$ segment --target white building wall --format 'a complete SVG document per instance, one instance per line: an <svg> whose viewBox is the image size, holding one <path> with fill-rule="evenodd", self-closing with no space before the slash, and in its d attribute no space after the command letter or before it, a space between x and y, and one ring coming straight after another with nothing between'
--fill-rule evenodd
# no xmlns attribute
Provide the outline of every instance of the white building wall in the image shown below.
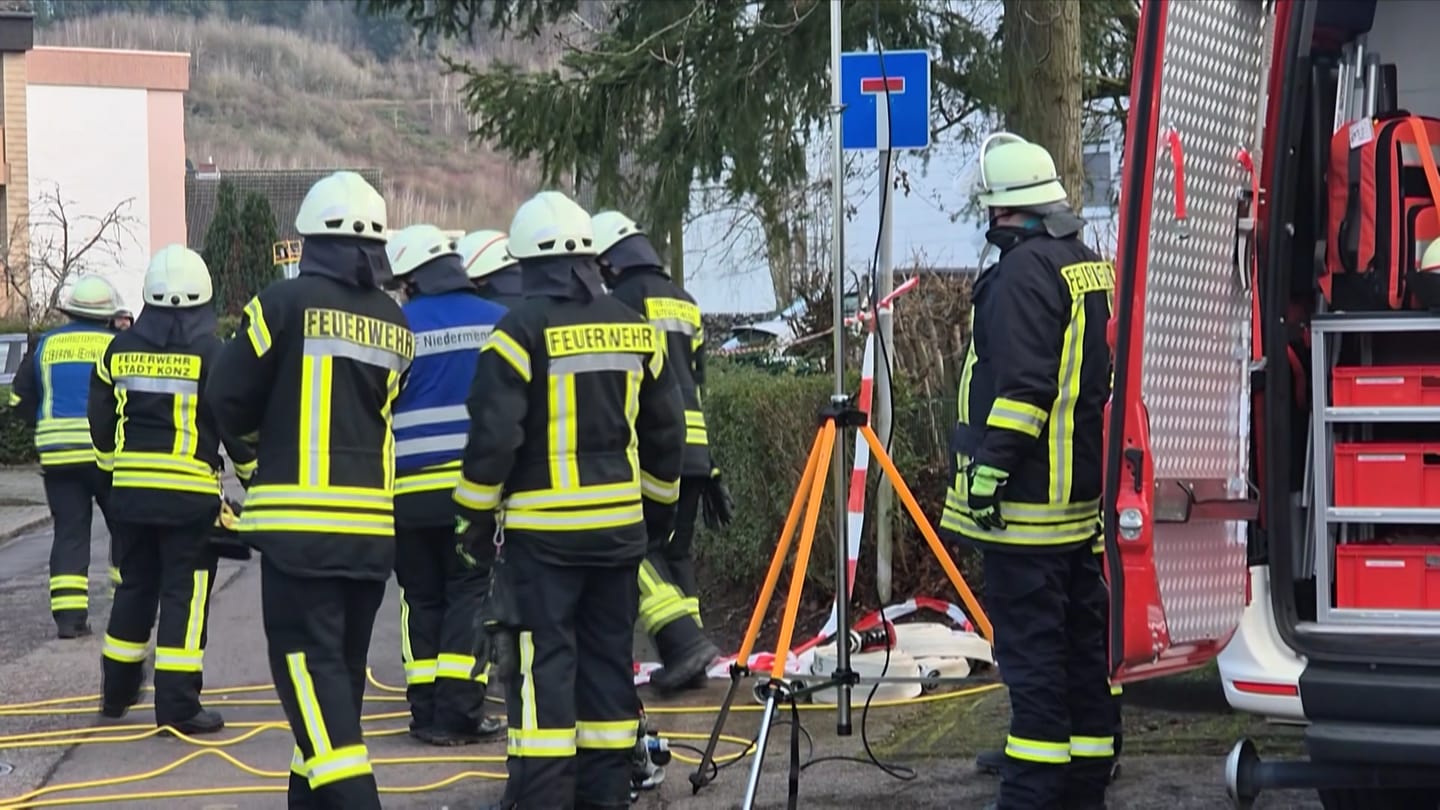
<svg viewBox="0 0 1440 810"><path fill-rule="evenodd" d="M67 205L71 242L93 235L96 220L124 201L131 200L123 211L130 221L115 250L96 250L87 255L83 271L104 274L117 288L126 307L140 310L142 281L149 255L150 229L149 149L147 91L143 89L32 85L27 88L29 152L32 207L31 237L36 251L57 240L59 230L46 222L46 211L34 207L39 194L57 189Z"/></svg>

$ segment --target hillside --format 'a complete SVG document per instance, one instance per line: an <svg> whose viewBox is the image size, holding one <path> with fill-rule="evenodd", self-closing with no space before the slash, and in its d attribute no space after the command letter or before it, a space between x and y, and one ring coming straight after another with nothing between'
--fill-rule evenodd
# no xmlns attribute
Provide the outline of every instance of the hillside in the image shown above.
<svg viewBox="0 0 1440 810"><path fill-rule="evenodd" d="M505 228L516 205L535 189L536 172L467 139L469 120L458 102L458 79L444 75L441 60L412 46L399 56L383 62L317 21L298 31L221 18L195 20L172 16L109 15L60 21L37 29L38 44L190 52L191 88L186 100L187 156L197 163L213 158L220 168L290 168L346 165L379 167L383 171L391 220L397 226L427 220L447 229ZM515 58L518 52L534 65L545 56L528 43L523 50L504 42L451 52L474 61Z"/></svg>

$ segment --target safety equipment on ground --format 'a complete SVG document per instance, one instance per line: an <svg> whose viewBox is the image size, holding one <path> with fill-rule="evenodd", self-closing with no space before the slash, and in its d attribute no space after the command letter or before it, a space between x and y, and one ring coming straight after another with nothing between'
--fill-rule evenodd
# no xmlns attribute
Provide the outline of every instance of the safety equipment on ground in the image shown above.
<svg viewBox="0 0 1440 810"><path fill-rule="evenodd" d="M295 223L297 232L303 237L356 237L384 242L387 238L387 213L385 200L360 174L349 171L338 171L316 182L307 193L300 206Z"/></svg>
<svg viewBox="0 0 1440 810"><path fill-rule="evenodd" d="M193 307L209 303L213 295L210 271L200 254L183 245L173 244L163 248L152 257L143 282L143 296L146 304L160 307L175 308Z"/></svg>
<svg viewBox="0 0 1440 810"><path fill-rule="evenodd" d="M703 518L707 527L713 530L725 527L733 520L735 506L733 498L723 480L720 472L717 467L706 480L702 500Z"/></svg>
<svg viewBox="0 0 1440 810"><path fill-rule="evenodd" d="M637 801L639 792L652 790L663 784L666 774L666 766L671 762L672 757L668 740L659 734L658 728L642 711L632 761L631 802Z"/></svg>
<svg viewBox="0 0 1440 810"><path fill-rule="evenodd" d="M978 201L981 205L992 208L1027 208L1065 201L1068 195L1060 180L1053 158L1045 148L1011 133L1000 132L989 135L981 145L980 154Z"/></svg>
<svg viewBox="0 0 1440 810"><path fill-rule="evenodd" d="M848 632L848 646L851 653L869 652L879 650L894 649L897 645L896 627L889 621L884 621L880 625L864 631L858 631L853 629Z"/></svg>
<svg viewBox="0 0 1440 810"><path fill-rule="evenodd" d="M1005 484L1008 474L994 468L972 463L966 471L968 479L968 503L970 514L976 525L983 529L997 531L1006 529L1006 523L1002 514L1000 493Z"/></svg>
<svg viewBox="0 0 1440 810"><path fill-rule="evenodd" d="M555 191L542 191L518 208L510 227L507 250L512 257L521 260L557 256L593 256L597 254L591 217L581 206L562 193Z"/></svg>
<svg viewBox="0 0 1440 810"><path fill-rule="evenodd" d="M386 250L394 278L400 279L428 262L445 255L459 255L454 240L432 224L416 224L391 234L386 244Z"/></svg>
<svg viewBox="0 0 1440 810"><path fill-rule="evenodd" d="M644 230L632 219L619 211L607 210L596 214L592 217L596 254L603 254L624 239L637 234L645 234Z"/></svg>
<svg viewBox="0 0 1440 810"><path fill-rule="evenodd" d="M76 317L97 320L108 320L114 317L120 306L120 297L113 285L103 277L96 275L86 275L79 277L63 296L58 307L62 312Z"/></svg>
<svg viewBox="0 0 1440 810"><path fill-rule="evenodd" d="M462 258L467 276L472 280L483 279L508 267L514 266L517 260L509 254L507 234L497 230L479 230L467 234L458 242L456 247Z"/></svg>

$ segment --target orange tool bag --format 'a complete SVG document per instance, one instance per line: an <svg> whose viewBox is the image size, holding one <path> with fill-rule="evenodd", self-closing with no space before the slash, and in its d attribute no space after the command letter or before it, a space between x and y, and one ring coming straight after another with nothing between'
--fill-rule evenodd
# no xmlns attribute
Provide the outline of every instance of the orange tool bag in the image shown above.
<svg viewBox="0 0 1440 810"><path fill-rule="evenodd" d="M1332 136L1328 175L1328 223L1325 271L1318 283L1331 307L1338 310L1396 310L1416 307L1407 291L1407 282L1429 242L1440 237L1440 213L1435 206L1440 199L1440 180L1433 144L1440 143L1440 119L1414 116L1402 111L1381 117L1356 121Z"/></svg>

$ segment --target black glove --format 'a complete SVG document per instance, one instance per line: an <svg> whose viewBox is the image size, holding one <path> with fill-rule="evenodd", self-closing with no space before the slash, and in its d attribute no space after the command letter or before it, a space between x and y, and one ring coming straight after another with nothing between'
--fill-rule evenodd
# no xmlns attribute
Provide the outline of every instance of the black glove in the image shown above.
<svg viewBox="0 0 1440 810"><path fill-rule="evenodd" d="M493 664L494 674L502 680L509 679L518 669L517 634L521 626L519 612L513 596L503 555L496 555L493 560L486 594L475 616L473 657L475 662L472 678L483 672L488 664Z"/></svg>
<svg viewBox="0 0 1440 810"><path fill-rule="evenodd" d="M971 518L979 528L994 531L1004 530L1007 525L1001 510L1001 496L1008 474L993 467L971 463L966 470L968 485L968 505Z"/></svg>
<svg viewBox="0 0 1440 810"><path fill-rule="evenodd" d="M719 468L713 469L702 493L702 514L705 525L711 529L718 529L728 525L734 519L734 500L723 482Z"/></svg>
<svg viewBox="0 0 1440 810"><path fill-rule="evenodd" d="M496 521L493 515L473 520L457 516L455 532L455 550L463 565L470 569L489 567L496 558Z"/></svg>

